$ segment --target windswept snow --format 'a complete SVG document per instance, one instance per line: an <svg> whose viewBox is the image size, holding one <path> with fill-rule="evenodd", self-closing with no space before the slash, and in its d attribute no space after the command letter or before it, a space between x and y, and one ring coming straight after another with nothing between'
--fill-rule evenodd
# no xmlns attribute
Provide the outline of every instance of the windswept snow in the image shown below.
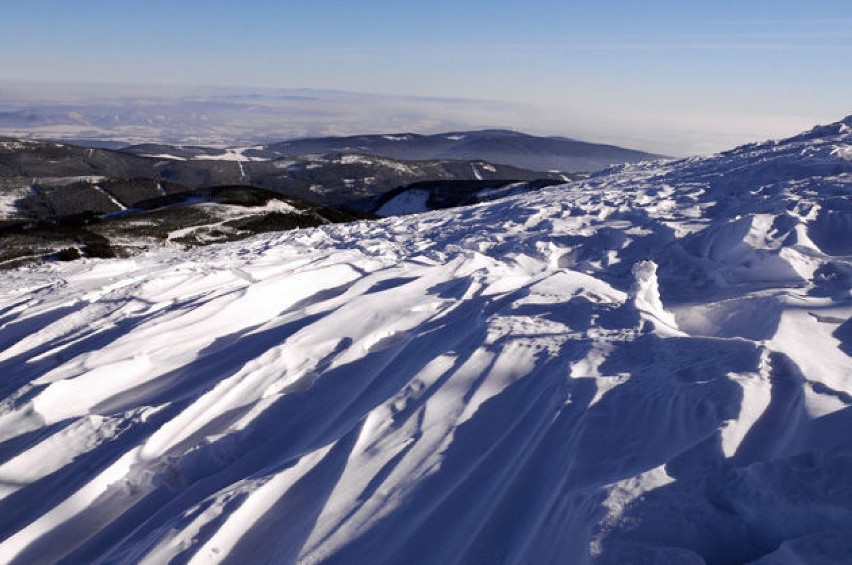
<svg viewBox="0 0 852 565"><path fill-rule="evenodd" d="M429 191L417 189L410 189L395 196L385 203L381 207L376 213L379 216L395 216L421 213L429 211L428 202L430 195Z"/></svg>
<svg viewBox="0 0 852 565"><path fill-rule="evenodd" d="M184 252L161 252L123 260L74 262L7 272L0 281L0 554L7 561L402 563L776 563L848 558L852 536L852 248L852 163L834 149L852 142L847 120L788 140L745 146L720 155L618 167L584 181L467 208L272 235Z"/></svg>

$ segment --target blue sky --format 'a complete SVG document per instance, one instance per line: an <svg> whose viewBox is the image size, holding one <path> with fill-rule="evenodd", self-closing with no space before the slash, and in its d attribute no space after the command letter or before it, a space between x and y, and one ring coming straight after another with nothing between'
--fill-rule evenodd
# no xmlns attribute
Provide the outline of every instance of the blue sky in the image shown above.
<svg viewBox="0 0 852 565"><path fill-rule="evenodd" d="M852 0L629 1L479 1L343 1L93 0L5 0L0 25L0 80L40 80L334 89L402 95L453 97L516 102L525 110L506 115L504 124L540 133L591 137L642 146L654 145L655 139L681 135L685 148L721 149L729 142L792 133L815 122L834 121L852 112Z"/></svg>

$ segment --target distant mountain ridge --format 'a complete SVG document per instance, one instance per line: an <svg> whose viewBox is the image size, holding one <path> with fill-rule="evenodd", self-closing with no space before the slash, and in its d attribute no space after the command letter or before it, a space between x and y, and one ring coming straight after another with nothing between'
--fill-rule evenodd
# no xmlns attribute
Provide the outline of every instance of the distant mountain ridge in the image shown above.
<svg viewBox="0 0 852 565"><path fill-rule="evenodd" d="M312 226L366 217L408 214L481 202L582 178L586 175L565 170L574 167L589 169L652 155L562 138L540 138L503 129L430 135L390 134L304 139L278 143L228 148L148 143L113 149L0 137L0 241L5 249L0 255L0 267L14 266L31 259L62 257L126 255L161 245L192 246L231 240L266 231ZM529 163L533 168L495 162L481 157L486 154L505 163Z"/></svg>
<svg viewBox="0 0 852 565"><path fill-rule="evenodd" d="M258 156L265 150L259 146L228 149L150 144L133 146L121 151L81 147L60 143L0 138L0 200L9 204L0 208L0 218L20 215L16 202L27 198L32 186L53 188L93 177L115 179L147 179L164 184L171 183L183 186L183 190L232 185L248 185L333 207L346 206L359 199L375 196L399 187L422 181L477 180L530 180L545 178L568 181L567 175L547 174L509 166L495 165L483 160L437 160L409 162L389 158L345 153L311 154L293 158L283 158ZM89 209L76 207L68 210L53 201L57 216L80 213ZM126 199L114 194L125 207L139 199L136 195ZM92 211L110 212L122 209L119 205L106 203L106 208Z"/></svg>
<svg viewBox="0 0 852 565"><path fill-rule="evenodd" d="M257 233L356 220L365 216L373 218L383 194L429 180L434 196L423 203L433 208L477 202L479 198L465 182L485 191L482 198L495 195L494 190L513 184L513 190L538 190L542 183L527 185L523 181L565 182L578 175L548 174L474 160L405 161L375 156L339 153L288 158L273 158L251 155L263 147L219 148L146 144L123 151L0 137L0 269L43 259L122 256L159 246L186 247L239 239ZM400 214L415 211L396 204Z"/></svg>
<svg viewBox="0 0 852 565"><path fill-rule="evenodd" d="M355 152L406 160L424 160L447 159L459 160L482 159L490 162L538 171L587 172L599 170L614 164L660 159L664 156L611 145L586 142L563 137L541 137L509 130L489 129L476 131L460 131L429 135L411 133L362 135L342 137L323 137L299 139L270 144L257 152L257 156L293 157L312 153Z"/></svg>

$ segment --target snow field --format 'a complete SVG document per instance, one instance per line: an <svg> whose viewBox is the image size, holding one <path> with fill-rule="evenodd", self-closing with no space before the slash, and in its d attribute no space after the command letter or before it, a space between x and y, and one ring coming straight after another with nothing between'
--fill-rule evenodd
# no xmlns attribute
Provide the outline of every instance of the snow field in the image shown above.
<svg viewBox="0 0 852 565"><path fill-rule="evenodd" d="M849 119L790 139L751 145L716 156L616 167L584 181L462 209L276 234L185 252L162 251L125 260L83 261L10 271L0 281L0 553L11 562L247 562L618 563L637 559L655 563L794 562L847 555L852 534L852 351L849 199L852 164L834 149L850 142Z"/></svg>

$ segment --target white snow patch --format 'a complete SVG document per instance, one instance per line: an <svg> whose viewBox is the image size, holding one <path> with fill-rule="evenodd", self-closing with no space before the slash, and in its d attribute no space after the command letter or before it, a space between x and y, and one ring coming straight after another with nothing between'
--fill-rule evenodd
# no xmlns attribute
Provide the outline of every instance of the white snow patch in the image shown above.
<svg viewBox="0 0 852 565"><path fill-rule="evenodd" d="M380 216L391 216L422 213L429 210L427 203L430 195L428 191L416 189L409 189L395 196L384 204L376 213Z"/></svg>
<svg viewBox="0 0 852 565"><path fill-rule="evenodd" d="M22 140L18 141L0 141L0 149L11 151L17 151L27 149L38 144L35 142L28 141ZM60 147L62 146L56 145Z"/></svg>
<svg viewBox="0 0 852 565"><path fill-rule="evenodd" d="M832 154L837 156L845 160L852 160L852 145L848 145L844 146L838 146L833 149Z"/></svg>
<svg viewBox="0 0 852 565"><path fill-rule="evenodd" d="M19 213L16 202L25 197L29 187L25 187L17 191L11 190L4 192L0 192L0 219L9 219L17 217Z"/></svg>
<svg viewBox="0 0 852 565"><path fill-rule="evenodd" d="M390 159L372 156L368 156L357 154L348 154L340 156L339 163L348 165L353 164L360 164L368 166L380 166L397 172L403 174L414 174L414 169L408 164Z"/></svg>
<svg viewBox="0 0 852 565"><path fill-rule="evenodd" d="M340 156L339 163L348 165L351 164L357 164L372 165L373 161L372 159L362 155L354 154L348 154Z"/></svg>
<svg viewBox="0 0 852 565"><path fill-rule="evenodd" d="M121 210L126 210L127 208L111 194L96 184L93 187L96 191L104 195L116 206Z"/></svg>
<svg viewBox="0 0 852 565"><path fill-rule="evenodd" d="M214 154L207 154L197 155L192 157L193 160L206 160L229 161L243 162L258 161L265 161L270 160L269 158L248 156L243 153L249 150L259 150L264 148L261 146L254 146L250 147L227 148L224 153Z"/></svg>
<svg viewBox="0 0 852 565"><path fill-rule="evenodd" d="M187 157L178 156L166 153L159 154L142 154L139 156L151 158L172 160L181 161L187 161Z"/></svg>

